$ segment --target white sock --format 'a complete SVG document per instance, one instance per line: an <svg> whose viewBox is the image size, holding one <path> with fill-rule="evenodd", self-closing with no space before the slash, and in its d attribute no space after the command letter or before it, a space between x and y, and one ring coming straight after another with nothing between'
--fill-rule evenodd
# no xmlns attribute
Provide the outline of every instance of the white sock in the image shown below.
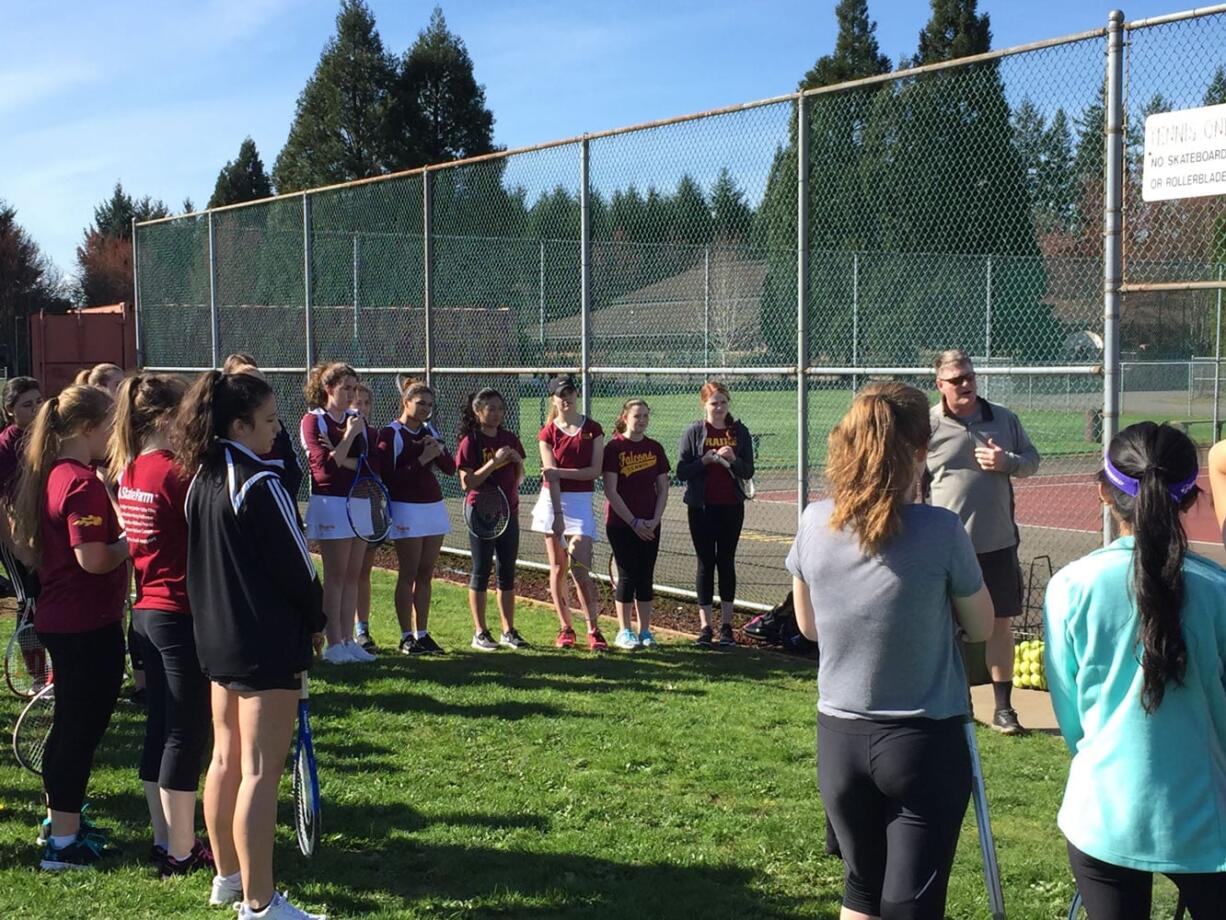
<svg viewBox="0 0 1226 920"><path fill-rule="evenodd" d="M241 887L241 870L232 874L224 876L217 874L216 879L228 887L234 888Z"/></svg>
<svg viewBox="0 0 1226 920"><path fill-rule="evenodd" d="M363 635L369 633L369 627L367 622L357 621L355 625L355 633L358 635Z"/></svg>
<svg viewBox="0 0 1226 920"><path fill-rule="evenodd" d="M428 635L428 630L419 630L414 632L414 637L420 640Z"/></svg>
<svg viewBox="0 0 1226 920"><path fill-rule="evenodd" d="M70 834L68 835L52 835L49 839L52 846L56 849L62 849L73 843L76 840L77 834Z"/></svg>

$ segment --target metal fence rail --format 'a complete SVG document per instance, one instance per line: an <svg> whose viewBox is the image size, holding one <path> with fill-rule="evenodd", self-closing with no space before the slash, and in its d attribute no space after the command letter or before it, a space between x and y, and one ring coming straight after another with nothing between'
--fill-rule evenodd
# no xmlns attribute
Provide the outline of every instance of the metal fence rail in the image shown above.
<svg viewBox="0 0 1226 920"><path fill-rule="evenodd" d="M1120 402L1148 372L1120 364L1121 354L1216 355L1218 360L1184 367L1189 393L1219 389L1222 253L1212 247L1226 223L1220 198L1146 204L1139 197L1139 124L1150 111L1200 104L1226 54L1226 6L1128 25L1115 15L1100 30L678 118L138 225L134 233L140 359L144 366L186 373L216 366L230 351L249 351L265 366L289 421L300 411L302 374L316 360L344 360L357 366L375 393L377 422L397 415L396 372L420 373L438 390L437 426L451 438L464 396L481 385L495 385L508 398L509 422L529 447L530 490L548 375L563 369L582 377L584 408L609 431L625 398L642 395L653 406L650 433L673 454L683 427L700 416L697 390L709 377L725 378L758 450L760 498L749 506L739 560L739 601L769 605L786 589L782 560L804 504L822 493L826 435L865 380L890 377L932 390L931 357L947 346L974 354L984 394L1015 409L1045 459L1039 476L1015 484L1024 560L1048 555L1057 566L1095 547L1107 532L1087 480L1122 413L1166 409ZM682 596L694 582L693 554L679 490L674 491L664 528L657 580ZM457 487L444 482L456 535L463 532ZM524 540L525 559L543 560L543 546Z"/></svg>

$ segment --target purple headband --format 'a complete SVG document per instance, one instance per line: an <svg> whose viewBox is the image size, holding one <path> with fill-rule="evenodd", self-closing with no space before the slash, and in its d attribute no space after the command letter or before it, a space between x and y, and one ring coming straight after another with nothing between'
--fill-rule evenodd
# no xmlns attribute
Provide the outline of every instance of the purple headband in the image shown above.
<svg viewBox="0 0 1226 920"><path fill-rule="evenodd" d="M1107 478L1116 488L1128 495L1134 497L1138 495L1140 483L1138 479L1131 477L1116 468L1108 456L1104 454L1104 471ZM1168 492L1176 503L1181 502L1196 484L1198 475L1198 469L1194 469L1193 473L1183 481L1169 485Z"/></svg>

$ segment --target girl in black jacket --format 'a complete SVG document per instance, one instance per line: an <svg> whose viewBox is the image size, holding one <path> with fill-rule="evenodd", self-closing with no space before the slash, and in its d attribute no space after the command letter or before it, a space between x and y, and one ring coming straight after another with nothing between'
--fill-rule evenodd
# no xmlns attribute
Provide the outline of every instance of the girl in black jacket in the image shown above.
<svg viewBox="0 0 1226 920"><path fill-rule="evenodd" d="M736 585L735 556L744 518L744 496L736 480L753 478L754 462L751 435L744 424L733 419L729 411L730 395L725 385L717 381L707 381L700 390L700 399L704 408L704 418L694 423L682 434L675 474L685 485L684 501L687 506L689 527L697 558L696 589L700 611L700 631L697 644L706 648L713 644L712 613L716 572L718 572L722 615L719 644L726 647L736 646L731 624Z"/></svg>
<svg viewBox="0 0 1226 920"><path fill-rule="evenodd" d="M221 904L244 900L239 916L299 916L273 887L272 863L278 783L289 750L302 677L323 637L322 591L301 528L295 503L282 484L279 468L259 459L270 452L280 427L275 396L267 383L254 375L210 371L200 377L185 397L176 429L176 452L181 467L193 478L187 495L188 551L187 586L201 668L211 681L214 748L204 791L205 818L217 870L210 903ZM258 765L254 772L243 774L243 764Z"/></svg>

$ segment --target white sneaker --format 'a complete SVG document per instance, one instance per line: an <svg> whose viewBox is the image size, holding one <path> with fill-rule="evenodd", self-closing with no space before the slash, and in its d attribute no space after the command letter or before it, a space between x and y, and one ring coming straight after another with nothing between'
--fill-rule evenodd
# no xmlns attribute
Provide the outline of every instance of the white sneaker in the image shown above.
<svg viewBox="0 0 1226 920"><path fill-rule="evenodd" d="M297 907L291 903L279 892L275 892L270 902L264 910L258 912L251 910L244 902L239 909L238 914L239 920L327 920L326 914L315 914L309 913Z"/></svg>
<svg viewBox="0 0 1226 920"><path fill-rule="evenodd" d="M243 900L243 892L241 880L232 885L222 876L214 876L212 883L212 888L209 900L209 905L218 906L238 905Z"/></svg>
<svg viewBox="0 0 1226 920"><path fill-rule="evenodd" d="M378 657L368 652L351 639L346 639L343 644L343 647L350 660L356 662L371 662L376 660Z"/></svg>
<svg viewBox="0 0 1226 920"><path fill-rule="evenodd" d="M347 663L353 660L349 656L346 646L342 643L335 643L328 646L321 656L323 661L333 665Z"/></svg>

